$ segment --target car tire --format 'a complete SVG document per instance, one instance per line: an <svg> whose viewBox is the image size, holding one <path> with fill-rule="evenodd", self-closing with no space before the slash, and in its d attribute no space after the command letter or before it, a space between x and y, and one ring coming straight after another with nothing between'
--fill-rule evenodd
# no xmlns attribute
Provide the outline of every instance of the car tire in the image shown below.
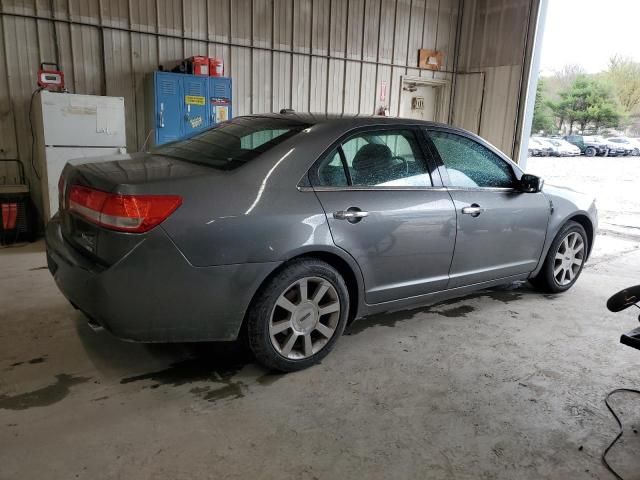
<svg viewBox="0 0 640 480"><path fill-rule="evenodd" d="M636 156L640 155L640 149L637 149L637 148L633 150L632 155L635 156Z"/></svg>
<svg viewBox="0 0 640 480"><path fill-rule="evenodd" d="M592 157L596 155L596 149L593 147L587 147L585 150L585 156L590 157Z"/></svg>
<svg viewBox="0 0 640 480"><path fill-rule="evenodd" d="M349 296L348 289L344 280L337 270L327 263L316 259L304 258L290 262L272 277L260 288L247 313L247 337L249 346L259 363L270 369L285 372L290 372L304 369L322 360L332 349L343 332L348 319L349 305Z"/></svg>
<svg viewBox="0 0 640 480"><path fill-rule="evenodd" d="M529 281L539 290L550 293L562 293L572 287L582 272L589 248L588 238L584 227L575 221L568 221L561 229L550 246L541 271ZM579 259L579 264L574 262Z"/></svg>

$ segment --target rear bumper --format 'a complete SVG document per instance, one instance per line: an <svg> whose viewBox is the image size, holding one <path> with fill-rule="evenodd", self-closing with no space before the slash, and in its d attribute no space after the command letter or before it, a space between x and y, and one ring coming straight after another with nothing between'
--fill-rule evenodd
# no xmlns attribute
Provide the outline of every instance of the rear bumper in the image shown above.
<svg viewBox="0 0 640 480"><path fill-rule="evenodd" d="M257 288L278 263L253 263L203 267L194 267L188 262L161 228L156 228L132 250L116 263L107 268L97 265L75 249L62 237L59 219L56 215L48 224L46 231L47 258L50 270L58 286L68 300L95 322L122 339L145 342L177 342L219 340L233 340L237 337L247 308Z"/></svg>

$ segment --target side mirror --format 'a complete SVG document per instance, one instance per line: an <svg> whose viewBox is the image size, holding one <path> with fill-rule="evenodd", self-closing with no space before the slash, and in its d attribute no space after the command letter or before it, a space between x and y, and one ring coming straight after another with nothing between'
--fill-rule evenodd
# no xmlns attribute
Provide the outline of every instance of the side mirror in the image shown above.
<svg viewBox="0 0 640 480"><path fill-rule="evenodd" d="M520 180L520 190L525 193L536 193L541 191L543 187L544 183L543 179L537 176L529 174L523 174Z"/></svg>

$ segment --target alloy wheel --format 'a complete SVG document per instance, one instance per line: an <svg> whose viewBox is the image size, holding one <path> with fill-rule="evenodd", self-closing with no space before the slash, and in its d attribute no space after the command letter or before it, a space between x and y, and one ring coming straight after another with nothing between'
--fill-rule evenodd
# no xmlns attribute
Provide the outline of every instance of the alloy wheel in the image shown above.
<svg viewBox="0 0 640 480"><path fill-rule="evenodd" d="M289 359L298 360L308 358L321 350L334 335L340 319L341 306L337 291L329 281L318 277L304 277L291 284L278 298L272 311L269 323L269 335L273 346L279 354Z"/></svg>
<svg viewBox="0 0 640 480"><path fill-rule="evenodd" d="M555 255L553 274L556 282L561 286L565 286L573 282L580 271L585 258L585 243L581 235L577 232L571 232L561 241Z"/></svg>

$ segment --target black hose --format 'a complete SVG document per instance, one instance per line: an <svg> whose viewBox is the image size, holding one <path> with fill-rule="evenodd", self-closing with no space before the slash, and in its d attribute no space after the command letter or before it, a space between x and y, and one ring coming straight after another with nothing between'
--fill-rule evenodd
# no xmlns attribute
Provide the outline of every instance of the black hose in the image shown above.
<svg viewBox="0 0 640 480"><path fill-rule="evenodd" d="M620 480L624 480L609 464L606 459L606 455L621 437L623 435L623 431L622 424L618 416L615 412L611 406L609 402L609 398L614 394L620 392L628 392L633 393L640 394L640 390L631 389L625 388L618 388L608 393L605 399L605 404L613 416L617 423L619 428L619 431L617 435L604 451L601 458L603 463L608 470L614 475L616 479Z"/></svg>

